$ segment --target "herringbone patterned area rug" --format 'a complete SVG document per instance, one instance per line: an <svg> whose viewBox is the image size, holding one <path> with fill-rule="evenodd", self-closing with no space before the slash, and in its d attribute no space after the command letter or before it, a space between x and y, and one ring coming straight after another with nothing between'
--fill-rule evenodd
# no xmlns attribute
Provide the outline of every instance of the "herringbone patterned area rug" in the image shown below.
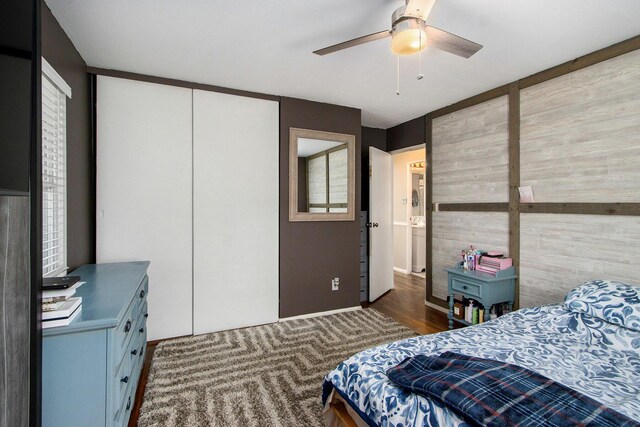
<svg viewBox="0 0 640 427"><path fill-rule="evenodd" d="M323 377L341 361L362 350L381 344L414 336L414 332L373 309L355 311L308 319L294 320L261 326L170 340L160 343L155 350L139 419L139 426L323 426L322 416L321 393Z"/></svg>

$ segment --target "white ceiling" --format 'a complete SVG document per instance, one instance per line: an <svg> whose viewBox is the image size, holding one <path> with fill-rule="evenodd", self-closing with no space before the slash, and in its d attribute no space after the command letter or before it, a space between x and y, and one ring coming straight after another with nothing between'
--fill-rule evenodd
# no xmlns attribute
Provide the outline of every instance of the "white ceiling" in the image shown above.
<svg viewBox="0 0 640 427"><path fill-rule="evenodd" d="M390 51L390 39L381 40L322 57L312 54L313 50L363 35L390 28L391 12L403 3L398 0L100 0L46 0L48 5L83 57L88 65L343 105L362 109L363 126L387 128L452 103L631 37L640 34L640 0L438 0L427 23L485 45L481 51L468 60L430 48L426 49L422 57L424 80L417 81L417 57L401 57L400 96L396 95L396 58Z"/></svg>

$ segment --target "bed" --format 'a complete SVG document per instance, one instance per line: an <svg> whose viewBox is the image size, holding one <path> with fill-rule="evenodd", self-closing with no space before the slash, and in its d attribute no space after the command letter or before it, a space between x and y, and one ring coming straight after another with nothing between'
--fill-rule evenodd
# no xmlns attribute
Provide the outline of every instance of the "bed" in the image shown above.
<svg viewBox="0 0 640 427"><path fill-rule="evenodd" d="M568 294L563 304L522 309L481 325L412 338L369 349L355 355L341 363L325 377L323 388L323 403L325 407L325 419L329 425L438 426L458 426L467 425L464 417L439 403L421 395L408 392L394 384L387 376L387 371L409 357L420 355L439 355L446 351L507 362L531 370L585 395L631 419L640 422L640 288L615 282L593 281L579 286Z"/></svg>

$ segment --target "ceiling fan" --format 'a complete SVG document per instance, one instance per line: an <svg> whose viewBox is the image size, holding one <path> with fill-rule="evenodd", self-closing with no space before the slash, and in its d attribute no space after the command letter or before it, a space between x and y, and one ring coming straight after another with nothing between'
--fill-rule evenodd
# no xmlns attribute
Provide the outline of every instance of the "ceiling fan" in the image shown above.
<svg viewBox="0 0 640 427"><path fill-rule="evenodd" d="M439 49L468 59L483 47L481 45L446 31L427 25L426 20L437 0L406 0L406 4L395 10L392 15L392 25L391 30L382 31L339 43L313 52L318 55L324 55L380 39L392 37L391 47L393 52L399 55L409 55L418 53L428 46L432 46Z"/></svg>

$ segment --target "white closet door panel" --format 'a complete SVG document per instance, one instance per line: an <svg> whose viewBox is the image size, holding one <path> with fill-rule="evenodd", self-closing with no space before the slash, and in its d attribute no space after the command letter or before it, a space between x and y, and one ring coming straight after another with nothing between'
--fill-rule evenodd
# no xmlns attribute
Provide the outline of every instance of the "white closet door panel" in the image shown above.
<svg viewBox="0 0 640 427"><path fill-rule="evenodd" d="M152 340L192 334L192 91L188 89L100 76L97 91L97 261L102 263L137 260L151 260L148 272L150 282L148 300L148 339Z"/></svg>
<svg viewBox="0 0 640 427"><path fill-rule="evenodd" d="M279 186L278 177L279 129L279 106L276 102L203 91L194 90L194 330L196 334L274 322L278 320L278 208Z"/></svg>

